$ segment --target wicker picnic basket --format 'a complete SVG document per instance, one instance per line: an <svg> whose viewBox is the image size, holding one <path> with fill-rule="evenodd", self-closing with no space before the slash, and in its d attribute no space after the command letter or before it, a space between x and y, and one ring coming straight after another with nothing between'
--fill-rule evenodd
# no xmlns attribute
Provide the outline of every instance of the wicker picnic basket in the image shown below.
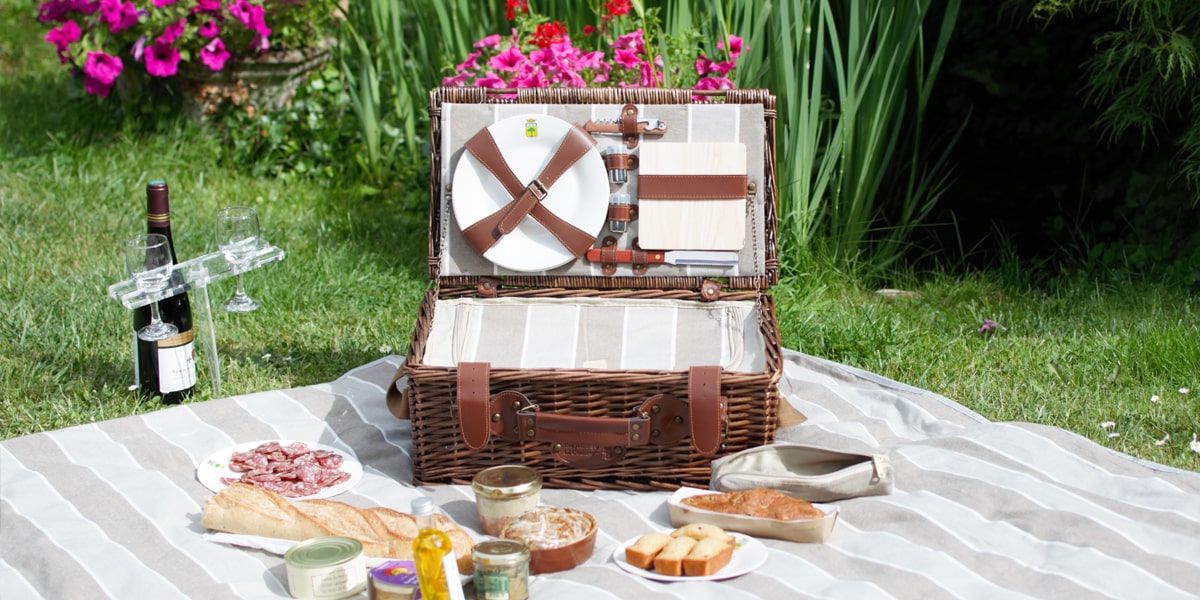
<svg viewBox="0 0 1200 600"><path fill-rule="evenodd" d="M766 291L777 282L774 129L774 97L765 90L730 90L697 97L691 89L520 89L440 88L430 93L432 166L429 229L429 274L435 285L424 297L407 356L388 398L393 413L410 419L414 484L469 483L478 471L494 465L522 464L539 469L547 487L634 490L674 489L682 484L706 487L713 458L773 442L777 423L782 355L773 301ZM588 260L574 256L564 264L529 272L493 264L463 240L462 205L474 200L464 190L478 184L466 170L468 147L481 129L518 117L527 124L526 135L564 120L592 133L594 139L646 159L652 144L735 139L747 156L743 195L745 242L735 250L737 266L679 265L656 262L637 246L637 209L629 217L630 234L614 236L602 231ZM645 134L645 123L664 123L657 132ZM637 182L637 161L623 163ZM536 201L551 204L544 187ZM653 178L643 174L642 185L649 190ZM532 259L529 252L518 252L517 260Z"/></svg>

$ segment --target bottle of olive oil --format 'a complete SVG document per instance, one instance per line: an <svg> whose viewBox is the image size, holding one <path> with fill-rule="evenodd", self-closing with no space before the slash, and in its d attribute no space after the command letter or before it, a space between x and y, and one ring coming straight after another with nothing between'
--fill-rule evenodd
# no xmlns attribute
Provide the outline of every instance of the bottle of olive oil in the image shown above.
<svg viewBox="0 0 1200 600"><path fill-rule="evenodd" d="M463 600L464 596L456 561L450 538L436 526L435 509L432 499L422 496L412 501L412 510L419 532L413 543L413 554L422 598L426 600Z"/></svg>

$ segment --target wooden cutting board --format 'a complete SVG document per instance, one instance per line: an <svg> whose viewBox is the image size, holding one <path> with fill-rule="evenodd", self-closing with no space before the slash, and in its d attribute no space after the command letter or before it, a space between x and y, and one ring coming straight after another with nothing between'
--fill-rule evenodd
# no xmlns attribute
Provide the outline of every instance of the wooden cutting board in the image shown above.
<svg viewBox="0 0 1200 600"><path fill-rule="evenodd" d="M744 189L739 197L717 197L692 200L658 199L646 196L638 190L638 211L639 245L644 249L667 250L685 249L702 250L741 250L745 241L746 198ZM747 171L746 147L741 143L655 143L641 145L638 172L639 177L650 175L745 175Z"/></svg>

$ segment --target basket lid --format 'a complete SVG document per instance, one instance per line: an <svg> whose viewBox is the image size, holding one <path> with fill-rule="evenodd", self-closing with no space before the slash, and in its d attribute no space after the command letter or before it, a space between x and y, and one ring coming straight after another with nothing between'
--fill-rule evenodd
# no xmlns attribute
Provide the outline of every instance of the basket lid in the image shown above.
<svg viewBox="0 0 1200 600"><path fill-rule="evenodd" d="M732 90L707 94L698 102L694 91L634 88L485 90L478 88L442 88L431 93L432 153L429 271L442 287L479 286L481 281L502 281L505 287L700 289L706 281L720 280L731 289L762 290L777 282L774 140L774 97L764 90Z"/></svg>

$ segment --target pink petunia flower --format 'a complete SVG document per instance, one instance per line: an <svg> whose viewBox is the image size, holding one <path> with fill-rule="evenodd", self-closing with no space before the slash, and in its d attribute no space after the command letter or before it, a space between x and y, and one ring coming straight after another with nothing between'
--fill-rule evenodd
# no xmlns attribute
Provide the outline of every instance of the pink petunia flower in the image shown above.
<svg viewBox="0 0 1200 600"><path fill-rule="evenodd" d="M135 5L130 1L122 3L118 0L100 0L99 7L100 21L108 23L111 33L119 33L137 23L139 15Z"/></svg>
<svg viewBox="0 0 1200 600"><path fill-rule="evenodd" d="M215 20L210 19L201 25L198 29L198 34L206 38L212 38L220 34L220 30L219 26Z"/></svg>
<svg viewBox="0 0 1200 600"><path fill-rule="evenodd" d="M518 67L526 58L516 46L511 46L492 58L488 64L491 68L501 71L516 71Z"/></svg>
<svg viewBox="0 0 1200 600"><path fill-rule="evenodd" d="M743 39L734 35L730 35L728 45L730 58L735 61L738 59L743 50ZM725 49L726 46L724 41L718 41L717 46L720 49Z"/></svg>
<svg viewBox="0 0 1200 600"><path fill-rule="evenodd" d="M156 40L157 43L172 44L184 33L186 23L186 19L180 19L180 20L167 26L164 31Z"/></svg>
<svg viewBox="0 0 1200 600"><path fill-rule="evenodd" d="M642 30L639 29L629 33L618 37L611 45L614 49L623 49L632 50L636 53L643 53L645 48L644 35Z"/></svg>
<svg viewBox="0 0 1200 600"><path fill-rule="evenodd" d="M693 88L697 90L723 90L732 89L735 87L733 82L727 78L723 77L702 77Z"/></svg>
<svg viewBox="0 0 1200 600"><path fill-rule="evenodd" d="M218 71L222 70L230 55L220 37L214 37L211 41L202 48L200 53L201 57L201 61L213 71Z"/></svg>
<svg viewBox="0 0 1200 600"><path fill-rule="evenodd" d="M486 88L503 88L508 87L508 84L501 78L492 71L488 71L484 77L477 78L473 83L474 86Z"/></svg>
<svg viewBox="0 0 1200 600"><path fill-rule="evenodd" d="M221 9L221 0L197 0L196 5L191 9L190 13L218 13Z"/></svg>
<svg viewBox="0 0 1200 600"><path fill-rule="evenodd" d="M248 29L251 28L251 21L250 10L252 6L247 0L235 0L229 3L228 8L228 12Z"/></svg>
<svg viewBox="0 0 1200 600"><path fill-rule="evenodd" d="M697 74L703 76L712 70L712 61L702 54L694 61L694 66Z"/></svg>
<svg viewBox="0 0 1200 600"><path fill-rule="evenodd" d="M548 83L545 78L542 69L535 67L523 69L514 77L512 83L513 87L520 88L548 87Z"/></svg>
<svg viewBox="0 0 1200 600"><path fill-rule="evenodd" d="M614 53L614 62L622 67L632 70L638 68L643 62L635 50L623 48L619 48Z"/></svg>
<svg viewBox="0 0 1200 600"><path fill-rule="evenodd" d="M156 42L145 51L145 63L147 72L152 76L165 77L174 76L177 72L178 64L181 59L179 51L173 45Z"/></svg>
<svg viewBox="0 0 1200 600"><path fill-rule="evenodd" d="M494 49L499 47L502 39L499 34L494 34L483 38L474 44L473 48L479 49L490 48Z"/></svg>
<svg viewBox="0 0 1200 600"><path fill-rule="evenodd" d="M81 31L79 27L74 21L68 20L63 23L60 27L52 29L47 33L44 39L47 42L55 46L61 64L66 64L69 60L68 53L70 44L80 39Z"/></svg>
<svg viewBox="0 0 1200 600"><path fill-rule="evenodd" d="M260 5L252 5L249 10L249 22L247 28L264 37L271 35L272 31L266 24L265 19L265 8Z"/></svg>
<svg viewBox="0 0 1200 600"><path fill-rule="evenodd" d="M714 62L710 62L710 73L718 73L723 76L727 75L736 65L733 61Z"/></svg>
<svg viewBox="0 0 1200 600"><path fill-rule="evenodd" d="M463 71L453 76L443 78L442 83L443 86L452 87L464 87L472 75L470 72Z"/></svg>
<svg viewBox="0 0 1200 600"><path fill-rule="evenodd" d="M87 93L95 94L101 97L107 97L115 80L123 70L123 64L120 58L101 52L89 52L86 58L84 70L85 89Z"/></svg>
<svg viewBox="0 0 1200 600"><path fill-rule="evenodd" d="M469 54L464 62L456 66L456 71L461 73L467 71L472 71L478 68L477 60L482 55L482 51L476 51Z"/></svg>
<svg viewBox="0 0 1200 600"><path fill-rule="evenodd" d="M252 49L260 52L265 52L270 49L270 42L267 35L258 34L251 40L250 47Z"/></svg>
<svg viewBox="0 0 1200 600"><path fill-rule="evenodd" d="M582 70L589 69L593 70L598 69L603 62L604 58L604 53L601 51L594 51L581 55L575 65L578 69Z"/></svg>
<svg viewBox="0 0 1200 600"><path fill-rule="evenodd" d="M37 19L41 22L63 22L67 21L72 11L77 11L85 15L95 14L99 7L99 0L48 0L39 5Z"/></svg>
<svg viewBox="0 0 1200 600"><path fill-rule="evenodd" d="M657 57L654 66L648 61L642 63L640 67L640 80L639 82L641 87L657 87L663 84L663 76L661 70L662 63L661 57Z"/></svg>

